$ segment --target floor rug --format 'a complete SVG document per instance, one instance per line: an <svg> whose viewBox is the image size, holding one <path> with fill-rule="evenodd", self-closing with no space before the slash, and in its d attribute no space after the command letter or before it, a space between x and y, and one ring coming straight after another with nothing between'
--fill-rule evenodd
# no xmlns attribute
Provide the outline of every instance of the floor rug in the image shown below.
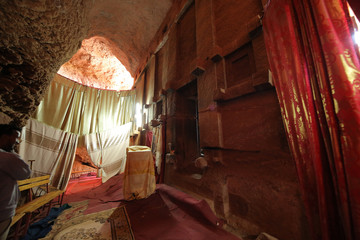
<svg viewBox="0 0 360 240"><path fill-rule="evenodd" d="M77 239L112 240L118 239L125 240L134 240L134 238L130 223L125 206L122 206L94 213L85 215L82 213L86 210L88 202L84 201L72 205L72 208L66 210L57 218L52 230L50 232L44 239L48 240L52 239L56 240Z"/></svg>

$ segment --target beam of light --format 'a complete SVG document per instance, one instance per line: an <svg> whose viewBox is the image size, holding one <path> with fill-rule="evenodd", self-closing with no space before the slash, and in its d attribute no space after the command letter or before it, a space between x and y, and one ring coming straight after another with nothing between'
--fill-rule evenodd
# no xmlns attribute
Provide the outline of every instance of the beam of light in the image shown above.
<svg viewBox="0 0 360 240"><path fill-rule="evenodd" d="M354 35L353 37L355 42L359 47L360 43L360 32L359 31L355 31L354 34Z"/></svg>
<svg viewBox="0 0 360 240"><path fill-rule="evenodd" d="M353 11L349 4L348 5L349 14L352 20L354 27L354 33L352 37L355 44L356 44L359 50L360 46L360 25L359 21Z"/></svg>
<svg viewBox="0 0 360 240"><path fill-rule="evenodd" d="M136 124L137 128L142 127L142 111L140 103L136 103L136 109L135 114Z"/></svg>

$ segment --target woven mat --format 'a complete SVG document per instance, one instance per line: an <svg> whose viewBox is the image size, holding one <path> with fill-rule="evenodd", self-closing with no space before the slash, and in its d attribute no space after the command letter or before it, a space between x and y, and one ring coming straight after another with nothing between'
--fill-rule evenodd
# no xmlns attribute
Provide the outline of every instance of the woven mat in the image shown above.
<svg viewBox="0 0 360 240"><path fill-rule="evenodd" d="M123 206L85 215L83 213L87 208L88 200L74 204L69 204L73 207L64 211L56 220L52 229L46 237L41 239L67 240L66 239L72 240L77 239L112 240L118 239L125 240L134 240L133 232L132 232L129 219L126 210L125 206Z"/></svg>

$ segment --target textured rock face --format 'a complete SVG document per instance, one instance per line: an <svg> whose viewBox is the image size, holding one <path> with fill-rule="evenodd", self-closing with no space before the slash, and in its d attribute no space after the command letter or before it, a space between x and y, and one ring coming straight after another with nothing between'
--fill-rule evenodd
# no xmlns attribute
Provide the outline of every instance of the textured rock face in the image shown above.
<svg viewBox="0 0 360 240"><path fill-rule="evenodd" d="M141 59L147 55L149 45L171 6L172 0L164 0L155 4L151 1L138 0L132 1L122 1L108 0L106 1L95 1L94 5L91 10L89 19L90 23L90 29L88 35L88 39L83 40L81 49L74 55L72 59L61 67L59 74L83 84L97 88L117 90L126 90L131 89L134 81L130 75L134 76L139 66Z"/></svg>
<svg viewBox="0 0 360 240"><path fill-rule="evenodd" d="M120 60L132 76L139 75L136 88L138 104L144 109L148 109L147 120L156 120L161 113L166 126L165 145L171 147L172 157L165 167L165 183L179 187L209 200L216 214L242 234L253 236L265 231L282 239L309 239L308 231L294 165L287 144L275 90L268 82L268 65L264 42L261 33L251 34L260 29L259 17L267 0L194 0L158 0L18 0L8 1L2 0L0 6L0 122L15 120L21 126L36 107L53 76L65 62L72 58L59 72L71 79L77 78L81 83L95 86L93 80L106 85L115 74L114 67L105 66ZM196 167L193 161L199 157L201 147L208 167L201 169ZM89 163L87 152L78 149L77 160ZM145 131L131 143L144 145ZM147 62L147 66L141 76L138 71Z"/></svg>
<svg viewBox="0 0 360 240"><path fill-rule="evenodd" d="M111 46L107 40L101 37L94 37L92 38L83 40L82 46L74 56L69 61L62 65L62 66L58 72L59 74L84 85L102 89L117 90L128 90L132 88L134 80L127 70L115 56L111 50Z"/></svg>
<svg viewBox="0 0 360 240"><path fill-rule="evenodd" d="M108 39L112 44L112 50L114 54L122 63L133 77L142 58L147 55L147 51L150 43L174 1L170 0L152 1L146 0L105 0L103 1L95 1L95 4L90 13L90 22L91 26L89 32L88 37L99 36Z"/></svg>
<svg viewBox="0 0 360 240"><path fill-rule="evenodd" d="M0 1L0 118L5 119L10 119L22 127L36 108L54 75L65 62L72 58L80 47L83 39L89 39L84 42L84 47L62 71L66 70L84 81L98 81L103 85L109 83L110 77L118 74L114 69L104 68L104 65L110 62L116 62L116 57L134 77L142 58L148 55L148 48L157 31L173 2L169 0L164 0L155 2L146 0L95 0L16 0L12 1ZM114 55L107 58L102 62L97 61L98 52L102 48L106 55L110 52ZM88 52L90 40L95 47L95 53ZM87 73L94 77L84 77Z"/></svg>
<svg viewBox="0 0 360 240"><path fill-rule="evenodd" d="M40 1L29 1L0 1L0 8L0 111L7 115L20 126L24 125L26 120L35 109L53 76L62 64L68 60L76 52L80 45L82 39L86 36L88 29L87 13L91 5L91 1L82 0L54 1L38 0Z"/></svg>

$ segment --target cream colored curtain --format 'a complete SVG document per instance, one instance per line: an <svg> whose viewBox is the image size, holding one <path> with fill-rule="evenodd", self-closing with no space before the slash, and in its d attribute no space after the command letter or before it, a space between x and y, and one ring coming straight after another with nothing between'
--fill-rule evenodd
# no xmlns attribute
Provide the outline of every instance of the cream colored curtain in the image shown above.
<svg viewBox="0 0 360 240"><path fill-rule="evenodd" d="M160 126L153 128L153 138L152 147L152 151L155 156L155 160L156 170L159 175L161 173L162 157L163 148L162 137L162 131L163 126L161 124Z"/></svg>
<svg viewBox="0 0 360 240"><path fill-rule="evenodd" d="M32 165L33 176L50 175L51 185L59 189L64 190L66 187L71 175L71 170L73 163L78 140L78 135L76 134L65 132L42 123L30 118L27 124L23 129L22 134L22 141L19 148L19 155L26 161L31 160L35 160Z"/></svg>
<svg viewBox="0 0 360 240"><path fill-rule="evenodd" d="M123 189L124 199L128 201L136 199L141 199L149 197L156 189L156 183L153 156L150 148L146 146L132 146L127 148L127 159L124 174L124 178Z"/></svg>
<svg viewBox="0 0 360 240"><path fill-rule="evenodd" d="M34 164L34 170L46 171L42 168L46 167L47 174L51 169L53 176L60 176L53 179L53 184L63 187L67 185L68 177L70 175L74 157L72 148L67 149L65 141L70 141L71 132L80 138L75 142L81 146L86 146L94 163L101 168L103 178L103 182L123 170L126 152L126 147L128 147L133 115L135 99L135 91L124 91L120 92L96 89L78 84L59 75L56 75L44 97L33 116L38 121L63 131L66 136L54 135L50 140L64 147L67 151L59 152L52 150L57 160L49 160L48 151L43 151L31 156L40 164ZM41 144L38 144L37 148L41 148ZM47 131L42 134L47 135Z"/></svg>
<svg viewBox="0 0 360 240"><path fill-rule="evenodd" d="M102 176L102 182L106 182L110 178L118 173L122 173L124 171L126 158L126 149L129 145L131 123L128 123L119 127L100 133L96 133L85 135L85 145L90 156L94 164L100 168Z"/></svg>
<svg viewBox="0 0 360 240"><path fill-rule="evenodd" d="M80 135L84 135L92 133L99 133L125 124L130 122L133 115L135 100L135 91L124 91L120 92L96 89L81 85L65 78L59 75L56 75L44 97L33 116L37 120L61 130L74 133Z"/></svg>

